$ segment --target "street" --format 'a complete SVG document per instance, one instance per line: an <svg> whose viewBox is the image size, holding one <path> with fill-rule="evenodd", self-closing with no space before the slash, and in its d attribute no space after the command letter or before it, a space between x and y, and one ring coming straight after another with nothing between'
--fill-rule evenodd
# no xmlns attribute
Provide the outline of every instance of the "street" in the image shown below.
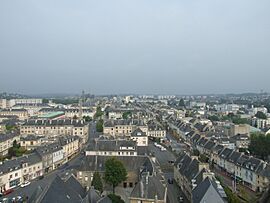
<svg viewBox="0 0 270 203"><path fill-rule="evenodd" d="M157 160L160 165L160 167L166 180L171 179L173 179L174 176L173 171L173 164L170 164L168 161L177 159L176 158L175 155L167 149L166 151L162 151L153 144L153 142L149 142L149 149L155 156ZM168 188L168 202L171 203L178 203L179 201L178 197L184 197L184 201L182 202L187 202L186 197L185 199L184 195L181 190L178 186L174 180L172 185L167 182Z"/></svg>

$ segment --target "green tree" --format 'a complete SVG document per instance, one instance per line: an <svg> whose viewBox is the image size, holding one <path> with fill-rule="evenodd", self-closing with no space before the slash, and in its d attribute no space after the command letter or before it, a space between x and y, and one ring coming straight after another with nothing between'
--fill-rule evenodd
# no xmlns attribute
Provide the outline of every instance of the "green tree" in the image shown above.
<svg viewBox="0 0 270 203"><path fill-rule="evenodd" d="M124 112L122 116L124 118L122 119L127 119L133 114L129 111L125 112Z"/></svg>
<svg viewBox="0 0 270 203"><path fill-rule="evenodd" d="M126 169L121 161L120 161L114 157L109 159L105 162L105 174L104 178L106 183L110 184L113 188L113 193L115 193L115 187L119 185L119 184L127 179L127 173Z"/></svg>
<svg viewBox="0 0 270 203"><path fill-rule="evenodd" d="M83 118L86 122L90 122L92 120L90 116L83 116Z"/></svg>
<svg viewBox="0 0 270 203"><path fill-rule="evenodd" d="M218 116L216 115L212 115L207 118L213 122L214 121L219 121L220 120Z"/></svg>
<svg viewBox="0 0 270 203"><path fill-rule="evenodd" d="M185 109L185 103L183 99L180 99L179 104L180 107L184 107Z"/></svg>
<svg viewBox="0 0 270 203"><path fill-rule="evenodd" d="M44 98L43 100L42 98L42 103L44 104L48 104L49 103L49 99Z"/></svg>
<svg viewBox="0 0 270 203"><path fill-rule="evenodd" d="M224 190L227 196L228 200L229 203L240 203L240 200L237 195L233 193L230 189L231 188L225 187L224 186Z"/></svg>
<svg viewBox="0 0 270 203"><path fill-rule="evenodd" d="M103 120L101 119L97 121L96 126L96 131L99 132L103 132Z"/></svg>
<svg viewBox="0 0 270 203"><path fill-rule="evenodd" d="M95 116L93 117L97 118L101 117L103 114L103 113L100 106L98 106L96 112Z"/></svg>
<svg viewBox="0 0 270 203"><path fill-rule="evenodd" d="M103 185L101 177L99 173L100 172L95 172L93 175L93 179L91 184L94 188L94 189L99 191L101 194L103 191Z"/></svg>
<svg viewBox="0 0 270 203"><path fill-rule="evenodd" d="M16 127L17 126L7 124L6 126L5 124L5 127L7 131L11 131L15 129Z"/></svg>
<svg viewBox="0 0 270 203"><path fill-rule="evenodd" d="M267 117L263 112L259 111L258 111L255 116L260 119L267 119Z"/></svg>
<svg viewBox="0 0 270 203"><path fill-rule="evenodd" d="M124 200L122 200L120 196L113 194L109 194L108 196L112 201L112 203L125 203Z"/></svg>
<svg viewBox="0 0 270 203"><path fill-rule="evenodd" d="M251 133L249 148L248 148L251 154L256 156L259 158L264 159L262 160L267 160L267 159L270 154L270 147L269 149L270 143L270 134L265 135L261 133L253 133L252 135Z"/></svg>

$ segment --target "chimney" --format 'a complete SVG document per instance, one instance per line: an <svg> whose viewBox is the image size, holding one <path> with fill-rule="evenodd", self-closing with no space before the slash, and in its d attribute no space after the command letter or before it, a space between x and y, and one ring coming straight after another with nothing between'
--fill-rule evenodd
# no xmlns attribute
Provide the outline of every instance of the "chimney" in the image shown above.
<svg viewBox="0 0 270 203"><path fill-rule="evenodd" d="M212 172L207 172L203 173L203 181L206 177L210 177L208 178L213 179L215 176L216 175Z"/></svg>
<svg viewBox="0 0 270 203"><path fill-rule="evenodd" d="M144 198L144 187L142 179L140 182L140 190L141 198Z"/></svg>
<svg viewBox="0 0 270 203"><path fill-rule="evenodd" d="M203 170L204 168L208 170L209 170L209 164L207 163L201 163L200 161L199 166L199 171Z"/></svg>

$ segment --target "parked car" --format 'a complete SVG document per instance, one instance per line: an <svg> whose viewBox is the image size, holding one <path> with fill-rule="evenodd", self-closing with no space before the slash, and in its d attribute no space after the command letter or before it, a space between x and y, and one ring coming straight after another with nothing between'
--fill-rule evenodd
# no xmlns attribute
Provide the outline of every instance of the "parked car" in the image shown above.
<svg viewBox="0 0 270 203"><path fill-rule="evenodd" d="M173 178L169 178L168 181L169 184L173 184Z"/></svg>
<svg viewBox="0 0 270 203"><path fill-rule="evenodd" d="M25 181L25 182L21 184L21 186L22 188L27 186L31 184L30 183L29 181Z"/></svg>
<svg viewBox="0 0 270 203"><path fill-rule="evenodd" d="M23 198L20 196L16 196L18 197L13 197L12 200L12 202L20 203L23 202Z"/></svg>
<svg viewBox="0 0 270 203"><path fill-rule="evenodd" d="M7 198L3 198L0 202L1 203L8 203L9 201L9 199Z"/></svg>
<svg viewBox="0 0 270 203"><path fill-rule="evenodd" d="M42 175L37 178L40 180L42 180L44 177L44 175Z"/></svg>
<svg viewBox="0 0 270 203"><path fill-rule="evenodd" d="M178 198L179 202L183 202L184 200L182 196L179 196Z"/></svg>
<svg viewBox="0 0 270 203"><path fill-rule="evenodd" d="M3 194L4 196L9 194L13 192L15 190L12 189L10 189L3 192Z"/></svg>

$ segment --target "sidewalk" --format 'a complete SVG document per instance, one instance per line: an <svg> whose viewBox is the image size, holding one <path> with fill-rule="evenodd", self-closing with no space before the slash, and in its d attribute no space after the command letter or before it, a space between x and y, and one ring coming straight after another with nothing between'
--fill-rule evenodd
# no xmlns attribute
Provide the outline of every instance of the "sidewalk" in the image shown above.
<svg viewBox="0 0 270 203"><path fill-rule="evenodd" d="M247 187L241 184L237 184L236 187L236 192L238 196L242 199L246 200L248 202L256 202L256 200L258 200L257 194L258 196L258 194ZM233 179L227 175L225 174L227 173L219 169L214 168L213 171L216 175L222 179L223 184L227 186L233 191L234 191L233 184Z"/></svg>

